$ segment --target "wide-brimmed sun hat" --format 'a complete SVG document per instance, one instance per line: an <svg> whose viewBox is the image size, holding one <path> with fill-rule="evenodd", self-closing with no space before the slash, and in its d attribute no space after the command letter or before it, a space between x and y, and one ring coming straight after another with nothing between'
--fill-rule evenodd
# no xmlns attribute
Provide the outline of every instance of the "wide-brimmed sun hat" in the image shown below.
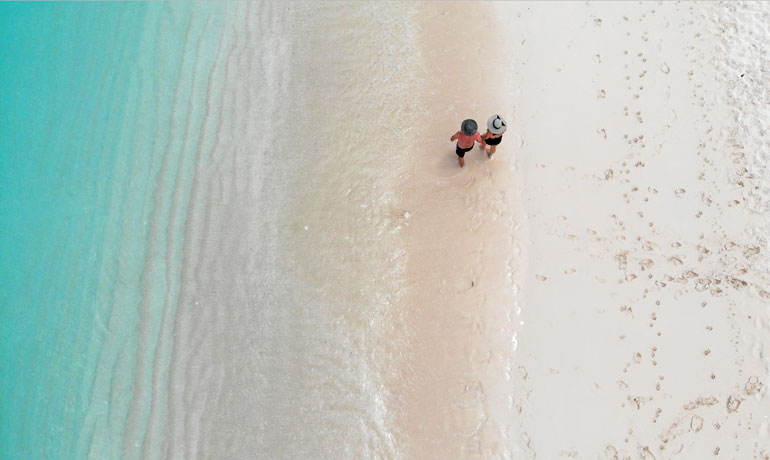
<svg viewBox="0 0 770 460"><path fill-rule="evenodd" d="M465 119L461 125L461 129L462 133L466 136L471 136L477 132L478 127L476 121L471 119Z"/></svg>
<svg viewBox="0 0 770 460"><path fill-rule="evenodd" d="M496 135L501 134L506 131L507 127L507 123L505 121L501 116L496 114L490 117L487 124L489 131Z"/></svg>

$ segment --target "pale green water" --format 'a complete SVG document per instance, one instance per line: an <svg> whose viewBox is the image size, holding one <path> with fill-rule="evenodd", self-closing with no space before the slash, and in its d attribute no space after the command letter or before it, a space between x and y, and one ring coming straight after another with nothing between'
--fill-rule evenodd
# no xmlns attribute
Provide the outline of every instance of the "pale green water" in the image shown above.
<svg viewBox="0 0 770 460"><path fill-rule="evenodd" d="M174 314L180 271L184 223L194 167L206 145L199 145L215 114L206 115L207 90L216 98L217 85L213 66L223 36L225 9L219 5L111 4L0 4L0 279L0 459L14 459L156 457L160 449L165 375L171 350L155 348L161 335L172 333L162 319Z"/></svg>

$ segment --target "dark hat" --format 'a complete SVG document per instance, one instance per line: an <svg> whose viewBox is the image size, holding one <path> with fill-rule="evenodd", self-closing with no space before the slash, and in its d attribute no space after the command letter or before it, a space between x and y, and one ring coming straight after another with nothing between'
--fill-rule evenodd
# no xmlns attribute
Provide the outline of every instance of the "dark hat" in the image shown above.
<svg viewBox="0 0 770 460"><path fill-rule="evenodd" d="M477 124L475 120L469 119L465 119L461 125L461 129L462 133L466 136L471 136L477 132Z"/></svg>

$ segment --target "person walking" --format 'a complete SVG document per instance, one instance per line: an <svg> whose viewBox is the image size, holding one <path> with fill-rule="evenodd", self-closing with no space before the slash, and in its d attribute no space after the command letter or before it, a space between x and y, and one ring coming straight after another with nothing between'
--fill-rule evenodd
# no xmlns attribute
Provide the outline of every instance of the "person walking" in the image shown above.
<svg viewBox="0 0 770 460"><path fill-rule="evenodd" d="M507 124L501 116L496 114L489 118L487 123L488 129L486 133L480 137L480 147L485 150L489 159L491 159L495 152L497 146L501 143L503 134L507 129Z"/></svg>
<svg viewBox="0 0 770 460"><path fill-rule="evenodd" d="M457 140L456 149L456 153L458 157L458 161L461 168L464 167L464 155L473 148L475 142L480 141L480 135L477 130L477 124L475 120L467 119L461 123L461 130L455 133L450 139L451 142Z"/></svg>

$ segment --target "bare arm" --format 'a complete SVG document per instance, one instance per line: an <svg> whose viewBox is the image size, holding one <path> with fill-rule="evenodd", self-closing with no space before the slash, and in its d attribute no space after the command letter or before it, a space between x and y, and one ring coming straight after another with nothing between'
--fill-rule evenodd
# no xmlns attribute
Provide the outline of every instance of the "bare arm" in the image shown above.
<svg viewBox="0 0 770 460"><path fill-rule="evenodd" d="M457 138L457 133L455 133L450 139L450 141L455 141Z"/></svg>

